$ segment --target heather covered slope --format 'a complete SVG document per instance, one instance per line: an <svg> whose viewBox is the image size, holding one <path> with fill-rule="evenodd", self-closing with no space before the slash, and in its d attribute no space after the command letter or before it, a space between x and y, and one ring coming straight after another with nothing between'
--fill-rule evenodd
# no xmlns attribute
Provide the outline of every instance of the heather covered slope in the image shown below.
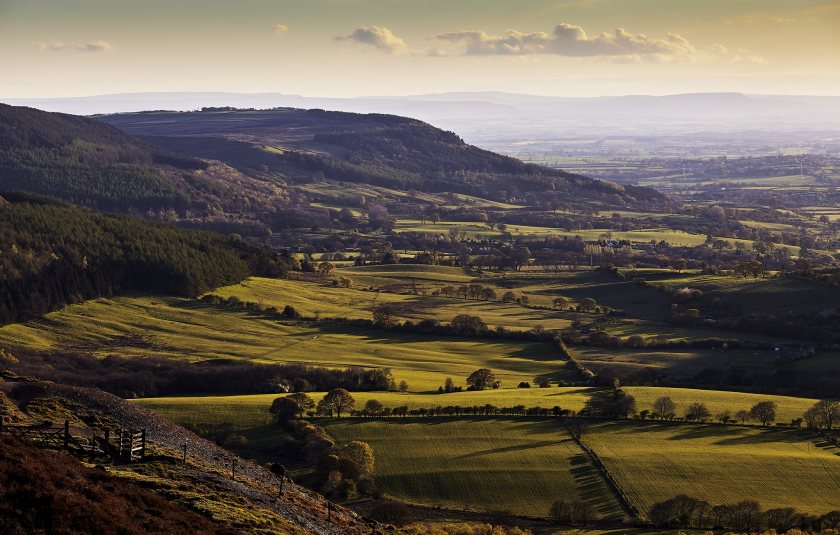
<svg viewBox="0 0 840 535"><path fill-rule="evenodd" d="M206 158L218 159L244 170L268 172L294 182L307 182L320 179L348 181L405 190L463 193L493 199L539 196L582 206L593 203L603 206L660 207L668 204L667 198L651 189L617 185L558 170L532 165L467 144L454 133L441 130L418 120L389 115L336 112L284 108L264 111L248 110L213 109L196 112L146 112L106 116L101 119L134 135L142 136L168 148Z"/></svg>
<svg viewBox="0 0 840 535"><path fill-rule="evenodd" d="M122 507L127 517L149 521L147 532L166 532L165 528L191 523L195 531L184 528L177 532L227 533L354 534L371 532L371 527L346 510L336 507L327 521L326 501L320 496L288 482L281 497L278 478L263 467L244 460L147 411L101 391L62 386L52 383L30 382L7 376L8 380L0 379L0 415L8 425L13 418L19 424L71 420L71 434L84 437L106 428L147 429L149 449L145 461L119 465L108 465L108 476L86 469L70 456L48 450L17 449L15 467L0 461L0 477L35 478L44 484L26 492L48 494L51 487L74 481L80 492L64 491L46 499L115 521L120 521L117 512L91 506L86 500L97 500L96 485L112 485L111 505ZM30 531L37 527L34 520L11 505L0 509L2 519ZM17 444L16 439L0 437L0 451ZM189 457L185 464L182 460L182 445L188 444ZM236 481L230 478L230 465L236 459ZM33 465L39 463L54 468L47 473ZM0 496L16 487L0 486ZM97 533L109 533L104 526L96 525ZM71 532L86 534L89 525ZM55 507L49 506L50 514L55 514ZM49 532L62 533L71 531L54 530Z"/></svg>

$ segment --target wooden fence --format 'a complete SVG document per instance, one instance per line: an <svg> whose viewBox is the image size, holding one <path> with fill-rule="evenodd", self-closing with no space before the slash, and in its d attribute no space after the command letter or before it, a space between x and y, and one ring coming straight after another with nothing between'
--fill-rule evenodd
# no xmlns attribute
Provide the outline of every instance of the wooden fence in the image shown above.
<svg viewBox="0 0 840 535"><path fill-rule="evenodd" d="M123 462L131 462L145 458L147 441L145 429L136 430L124 429L119 429L113 434L111 429L93 429L92 436L79 436L72 434L69 420L65 420L63 426L54 426L50 423L22 425L16 425L4 424L0 418L0 433L7 432L20 437L28 442L32 442L44 447L51 447L68 451L75 454L92 456L106 455Z"/></svg>

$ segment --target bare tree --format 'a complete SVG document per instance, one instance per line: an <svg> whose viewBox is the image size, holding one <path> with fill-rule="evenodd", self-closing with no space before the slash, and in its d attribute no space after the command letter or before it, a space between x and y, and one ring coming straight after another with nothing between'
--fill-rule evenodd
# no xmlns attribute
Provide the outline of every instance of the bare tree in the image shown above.
<svg viewBox="0 0 840 535"><path fill-rule="evenodd" d="M754 419L761 422L763 426L767 426L775 420L776 416L776 403L772 401L763 401L755 404L750 410L750 416Z"/></svg>
<svg viewBox="0 0 840 535"><path fill-rule="evenodd" d="M666 396L662 396L654 401L652 407L654 416L660 419L671 419L675 416L676 405L670 397Z"/></svg>

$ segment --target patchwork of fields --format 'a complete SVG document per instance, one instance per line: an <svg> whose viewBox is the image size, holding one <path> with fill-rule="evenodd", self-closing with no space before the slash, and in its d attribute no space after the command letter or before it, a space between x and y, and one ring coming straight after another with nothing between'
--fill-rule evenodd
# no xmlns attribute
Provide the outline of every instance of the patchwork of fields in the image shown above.
<svg viewBox="0 0 840 535"><path fill-rule="evenodd" d="M566 362L551 344L544 343L393 333L370 329L360 329L324 323L304 323L293 321L278 321L265 315L210 306L196 301L172 298L120 297L112 299L101 299L67 307L61 311L49 314L42 320L0 328L0 344L9 348L21 347L37 349L64 348L82 348L103 356L114 354L125 356L162 356L195 361L216 358L249 360L262 363L300 362L329 367L363 366L392 369L396 381L406 380L414 392L434 391L450 376L461 381L479 367L491 367L506 387L532 380L535 375L547 375L557 379L569 379L573 377L565 366Z"/></svg>
<svg viewBox="0 0 840 535"><path fill-rule="evenodd" d="M550 418L504 417L441 417L397 419L316 419L340 443L360 439L374 448L377 480L388 495L414 503L489 511L512 511L535 516L545 516L552 501L582 499L593 504L601 517L616 519L623 515L621 507L583 451L572 441L562 421ZM764 508L791 506L817 515L836 508L840 482L840 449L824 442L809 431L777 428L627 421L593 423L584 433L583 442L595 451L638 509L646 511L652 504L683 492L716 504L757 497ZM272 423L267 410L275 395L146 399L135 402L175 422L190 425L229 423L256 446L271 447L284 432ZM411 407L432 406L436 397L443 403L521 403L545 406L581 407L594 389L561 389L560 393L541 390L524 393L505 391L436 395L365 393L353 394L359 405L368 399L376 399L391 407L402 403ZM627 389L644 403L667 393L681 406L689 399L706 401L712 409L750 404L759 399L775 399L783 416L792 416L813 400L723 393L666 389Z"/></svg>
<svg viewBox="0 0 840 535"><path fill-rule="evenodd" d="M357 408L373 398L388 407L428 408L438 406L556 407L578 412L594 399L608 397L610 391L594 387L514 388L538 375L566 381L578 380L552 344L450 336L434 336L343 326L321 321L302 321L185 299L123 295L69 306L39 320L0 328L0 347L81 350L97 355L154 356L186 360L229 359L266 363L301 362L330 367L357 366L391 368L397 381L407 380L409 392L353 392ZM341 267L338 272L353 279L355 288L339 288L325 283L254 278L212 293L279 309L290 304L307 317L371 318L375 306L387 304L398 318L416 321L431 317L445 323L457 314L479 314L491 327L564 329L576 320L593 321L598 315L550 309L551 299L561 294L575 303L588 296L627 313L605 327L619 336L659 334L673 340L732 336L730 331L677 326L662 321L670 300L664 288L689 287L702 289L709 298L726 295L749 302L750 310L772 312L829 306L837 295L795 280L750 280L651 270L648 289L601 272L485 274L477 278L455 268L419 266ZM551 502L559 498L591 502L602 518L620 520L624 513L598 470L558 419L517 417L434 418L317 420L337 441L364 440L375 449L377 483L389 495L415 504L545 517ZM594 422L583 437L640 510L682 492L716 503L760 496L764 508L790 506L817 514L837 507L834 496L840 493L840 452L806 430L630 421ZM278 394L141 398L134 402L180 424L200 427L224 424L259 448L251 454L264 461L283 435L267 411ZM776 366L773 351L678 348L608 348L577 346L573 350L587 367L626 370L649 368L690 375L709 367L751 369ZM703 402L712 414L747 410L758 401L775 401L778 422L791 422L816 402L812 399L684 388L624 386L623 391L635 397L638 410L650 410L657 397L671 396L680 417L691 403ZM442 286L476 283L530 297L530 305L431 296ZM469 373L479 367L491 368L502 382L500 390L438 394L436 389L450 376L461 386ZM826 353L796 366L830 365L837 357ZM417 289L415 293L375 290L389 287ZM317 402L325 393L310 393Z"/></svg>

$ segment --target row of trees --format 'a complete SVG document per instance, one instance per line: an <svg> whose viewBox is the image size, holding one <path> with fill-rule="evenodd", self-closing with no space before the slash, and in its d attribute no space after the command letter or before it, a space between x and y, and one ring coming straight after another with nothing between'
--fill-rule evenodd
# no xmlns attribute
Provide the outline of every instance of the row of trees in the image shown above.
<svg viewBox="0 0 840 535"><path fill-rule="evenodd" d="M333 369L305 364L263 364L225 359L214 359L192 363L161 357L143 357L127 358L114 355L102 358L87 353L57 350L47 353L20 350L16 355L0 356L0 367L8 368L20 374L71 385L97 388L125 398L199 394L248 394L319 391L342 388L352 391L381 391L395 388L390 369L354 367ZM141 348L148 343L141 337L127 337L123 343Z"/></svg>
<svg viewBox="0 0 840 535"><path fill-rule="evenodd" d="M372 495L375 491L375 484L373 476L375 465L375 458L373 450L365 441L351 441L345 444L339 444L320 426L302 420L286 422L286 426L292 433L293 440L285 445L285 449L299 458L304 463L315 468L313 475L315 487L326 496L345 499L355 492Z"/></svg>
<svg viewBox="0 0 840 535"><path fill-rule="evenodd" d="M329 392L317 403L306 393L294 393L276 398L270 407L269 411L279 423L284 424L296 418L301 418L305 415L312 416L340 417L342 413L357 417L392 417L461 416L547 416L560 417L573 416L575 411L558 407L527 407L523 405L500 407L491 404L468 406L453 405L411 409L407 406L387 407L377 400L369 398L361 409L356 410L356 401L350 393L342 389L336 389Z"/></svg>
<svg viewBox="0 0 840 535"><path fill-rule="evenodd" d="M748 410L741 410L732 415L730 410L722 410L713 417L721 423L745 423L751 420L759 422L764 426L768 426L776 420L777 404L773 401L759 401ZM663 420L677 420L677 404L668 396L662 396L653 401L650 411L644 410L639 413L640 419L652 418ZM712 418L712 414L706 405L701 402L693 402L685 410L683 419L687 421L706 422Z"/></svg>
<svg viewBox="0 0 840 535"><path fill-rule="evenodd" d="M736 503L713 505L706 501L682 494L653 505L649 512L650 521L660 528L730 529L739 532L758 532L765 527L780 534L795 529L811 532L840 529L840 510L829 512L819 516L799 512L791 507L776 508L764 510L756 500L743 500Z"/></svg>

